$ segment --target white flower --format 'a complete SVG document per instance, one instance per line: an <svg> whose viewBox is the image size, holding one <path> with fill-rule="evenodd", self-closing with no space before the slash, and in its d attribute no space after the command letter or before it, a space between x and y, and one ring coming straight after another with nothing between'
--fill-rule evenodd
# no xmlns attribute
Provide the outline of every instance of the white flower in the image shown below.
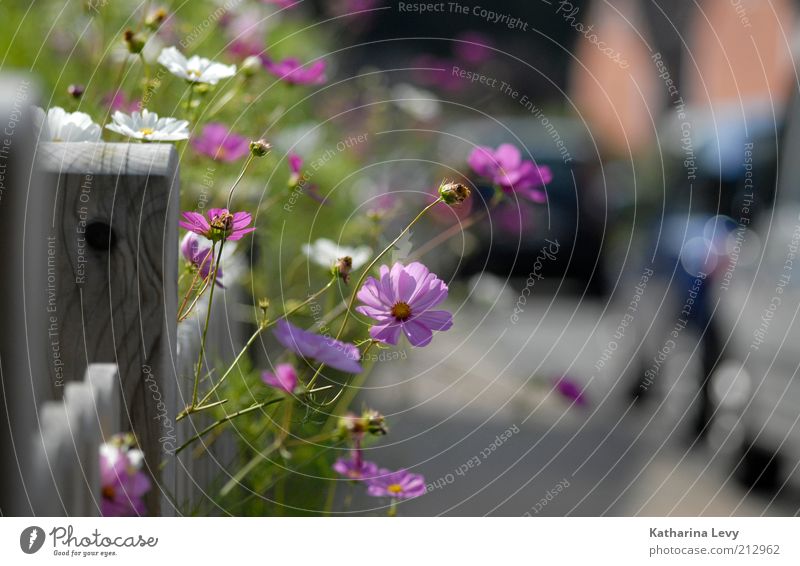
<svg viewBox="0 0 800 566"><path fill-rule="evenodd" d="M191 82L212 84L216 84L219 80L231 77L236 73L236 65L225 65L195 55L187 59L176 47L169 47L162 50L158 58L158 62L169 70L172 74Z"/></svg>
<svg viewBox="0 0 800 566"><path fill-rule="evenodd" d="M439 100L434 93L405 83L401 83L393 87L391 92L395 104L414 118L423 121L431 120L437 117L441 112L441 106Z"/></svg>
<svg viewBox="0 0 800 566"><path fill-rule="evenodd" d="M178 120L174 118L159 118L157 114L144 109L140 114L137 110L130 115L117 111L112 115L113 123L106 125L107 129L131 138L149 141L174 141L188 139L189 135L188 124L187 120Z"/></svg>
<svg viewBox="0 0 800 566"><path fill-rule="evenodd" d="M320 238L312 244L303 244L302 249L303 253L307 256L314 262L321 266L328 268L332 267L340 258L347 256L351 257L352 261L352 269L355 270L362 266L371 257L372 251L368 246L353 247L341 246L337 244L333 241L325 238Z"/></svg>
<svg viewBox="0 0 800 566"><path fill-rule="evenodd" d="M82 112L67 113L62 107L52 107L46 112L38 106L35 110L34 119L39 132L39 141L74 142L95 142L100 140L101 132L100 126L92 121L90 116Z"/></svg>

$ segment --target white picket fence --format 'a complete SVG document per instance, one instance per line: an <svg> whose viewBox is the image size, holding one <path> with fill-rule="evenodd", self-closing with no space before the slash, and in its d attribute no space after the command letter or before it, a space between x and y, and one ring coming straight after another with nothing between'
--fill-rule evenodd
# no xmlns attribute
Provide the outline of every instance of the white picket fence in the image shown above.
<svg viewBox="0 0 800 566"><path fill-rule="evenodd" d="M0 246L5 268L0 281L0 311L5 321L0 327L0 434L0 454L4 469L0 492L0 511L4 515L98 515L100 498L98 448L103 439L114 433L132 431L137 438L155 488L144 498L149 514L214 513L210 490L235 455L233 438L224 434L208 446L174 455L174 450L208 424L208 417L187 418L176 424L176 416L188 402L200 338L199 321L191 318L177 325L178 214L179 198L178 154L169 144L37 143L30 106L38 101L36 83L28 76L0 75ZM231 321L226 306L239 299L236 289L228 289L215 300L214 326L209 336L209 361L229 361L242 345L243 325Z"/></svg>

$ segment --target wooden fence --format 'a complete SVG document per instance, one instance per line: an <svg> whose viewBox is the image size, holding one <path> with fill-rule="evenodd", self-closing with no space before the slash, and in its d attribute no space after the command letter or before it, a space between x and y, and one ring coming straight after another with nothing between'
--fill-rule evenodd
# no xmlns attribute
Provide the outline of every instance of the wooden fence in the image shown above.
<svg viewBox="0 0 800 566"><path fill-rule="evenodd" d="M37 143L30 107L37 102L37 87L29 77L4 75L0 77L0 246L6 270L0 280L0 310L5 322L0 327L0 422L0 456L5 465L0 494L0 510L5 515L90 515L99 513L98 447L103 439L114 433L133 431L144 453L146 469L155 484L145 500L149 515L214 512L207 491L234 456L234 440L225 434L205 450L188 450L176 457L173 451L207 423L205 416L175 422L178 411L187 405L200 336L199 319L191 318L177 325L179 168L177 151L171 144ZM229 360L242 344L243 327L229 318L227 306L239 299L235 288L220 294L213 315L217 322L209 338L209 360Z"/></svg>

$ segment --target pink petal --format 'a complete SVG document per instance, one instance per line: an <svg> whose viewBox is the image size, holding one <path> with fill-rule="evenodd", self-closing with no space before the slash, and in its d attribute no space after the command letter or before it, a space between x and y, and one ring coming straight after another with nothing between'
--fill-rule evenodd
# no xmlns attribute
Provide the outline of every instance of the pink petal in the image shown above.
<svg viewBox="0 0 800 566"><path fill-rule="evenodd" d="M442 331L450 329L453 323L451 313L443 310L437 310L435 311L428 311L414 317L413 320L422 324L433 330Z"/></svg>
<svg viewBox="0 0 800 566"><path fill-rule="evenodd" d="M372 338L392 345L397 345L401 328L402 325L393 320L391 322L381 325L375 325L370 328L369 333Z"/></svg>
<svg viewBox="0 0 800 566"><path fill-rule="evenodd" d="M403 331L413 347L423 347L430 343L432 339L432 331L426 326L414 320L408 320L402 324Z"/></svg>
<svg viewBox="0 0 800 566"><path fill-rule="evenodd" d="M494 153L494 157L499 167L507 172L511 172L520 167L522 161L520 151L515 146L505 143L507 144L501 144Z"/></svg>
<svg viewBox="0 0 800 566"><path fill-rule="evenodd" d="M477 175L488 177L492 177L498 166L494 158L494 153L491 148L484 146L478 146L472 150L467 161L469 165Z"/></svg>

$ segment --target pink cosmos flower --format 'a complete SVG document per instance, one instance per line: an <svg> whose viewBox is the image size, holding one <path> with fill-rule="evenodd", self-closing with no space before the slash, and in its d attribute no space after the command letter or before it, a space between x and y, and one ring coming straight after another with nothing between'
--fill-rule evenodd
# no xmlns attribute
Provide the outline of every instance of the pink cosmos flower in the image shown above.
<svg viewBox="0 0 800 566"><path fill-rule="evenodd" d="M584 392L584 388L573 379L565 375L554 379L553 380L553 386L557 392L569 401L578 406L585 406L588 404L588 400Z"/></svg>
<svg viewBox="0 0 800 566"><path fill-rule="evenodd" d="M141 471L143 453L136 449L124 449L109 442L100 446L100 476L102 492L101 515L105 517L141 516L146 514L143 496L151 489L151 483L148 477Z"/></svg>
<svg viewBox="0 0 800 566"><path fill-rule="evenodd" d="M128 99L122 91L117 91L114 93L109 93L104 96L102 100L103 104L109 107L111 111L121 111L127 113L131 113L135 111L141 110L141 101L136 99Z"/></svg>
<svg viewBox="0 0 800 566"><path fill-rule="evenodd" d="M378 470L378 475L367 479L368 485L368 494L377 497L390 497L394 499L408 499L420 496L426 494L426 487L424 477L419 474L415 474L403 469L394 472L384 469Z"/></svg>
<svg viewBox="0 0 800 566"><path fill-rule="evenodd" d="M293 58L288 58L281 61L274 61L262 55L262 63L269 72L280 79L290 84L297 85L316 85L324 83L326 79L325 73L326 65L324 60L318 60L305 67L303 67L299 59Z"/></svg>
<svg viewBox="0 0 800 566"><path fill-rule="evenodd" d="M552 173L549 167L535 165L532 161L522 160L520 151L514 146L510 144L502 144L495 150L485 146L478 146L471 153L468 159L468 163L475 173L490 180L508 193L518 193L535 202L541 203L546 201L546 194L539 188L552 181Z"/></svg>
<svg viewBox="0 0 800 566"><path fill-rule="evenodd" d="M218 123L209 123L204 127L200 136L192 139L191 143L195 150L217 161L230 162L236 161L249 153L249 141L248 139L229 130L224 124Z"/></svg>
<svg viewBox="0 0 800 566"><path fill-rule="evenodd" d="M334 471L347 478L353 480L368 480L373 478L378 475L378 467L375 463L361 459L347 458L348 459L340 458L334 463L333 467Z"/></svg>
<svg viewBox="0 0 800 566"><path fill-rule="evenodd" d="M299 3L299 0L262 0L263 3L278 6L282 8L287 8L292 7Z"/></svg>
<svg viewBox="0 0 800 566"><path fill-rule="evenodd" d="M461 41L455 43L454 50L457 56L461 59L470 63L479 64L484 62L491 58L492 55L491 42L490 38L482 33L473 31L467 31L456 37Z"/></svg>
<svg viewBox="0 0 800 566"><path fill-rule="evenodd" d="M298 377L296 372L292 365L283 363L276 366L274 373L268 371L262 372L262 381L269 386L286 392L292 394L298 382Z"/></svg>
<svg viewBox="0 0 800 566"><path fill-rule="evenodd" d="M303 330L282 319L278 323L274 334L279 343L286 348L305 358L311 358L332 368L349 373L360 373L362 368L359 362L361 356L357 346Z"/></svg>
<svg viewBox="0 0 800 566"><path fill-rule="evenodd" d="M255 227L248 227L252 220L251 214L244 212L238 212L232 213L225 209L212 208L207 212L208 220L200 213L189 211L183 212L184 221L178 221L181 227L191 232L204 236L214 242L225 240L235 241L240 239L245 235L255 230Z"/></svg>
<svg viewBox="0 0 800 566"><path fill-rule="evenodd" d="M197 234L193 232L188 232L181 241L180 249L183 256L194 268L200 270L200 277L204 280L208 277L214 266L214 257L212 253L211 245L201 241ZM221 288L225 288L222 282L223 273L222 266L220 266L217 271L215 283Z"/></svg>
<svg viewBox="0 0 800 566"><path fill-rule="evenodd" d="M356 311L377 321L369 330L371 338L393 345L397 345L401 329L413 346L420 347L427 345L432 339L432 330L443 331L452 327L452 317L449 312L442 310L430 310L448 297L448 286L420 262L414 262L407 266L398 262L390 269L385 265L381 266L379 279L369 277L359 291L357 297L365 305L357 307Z"/></svg>

